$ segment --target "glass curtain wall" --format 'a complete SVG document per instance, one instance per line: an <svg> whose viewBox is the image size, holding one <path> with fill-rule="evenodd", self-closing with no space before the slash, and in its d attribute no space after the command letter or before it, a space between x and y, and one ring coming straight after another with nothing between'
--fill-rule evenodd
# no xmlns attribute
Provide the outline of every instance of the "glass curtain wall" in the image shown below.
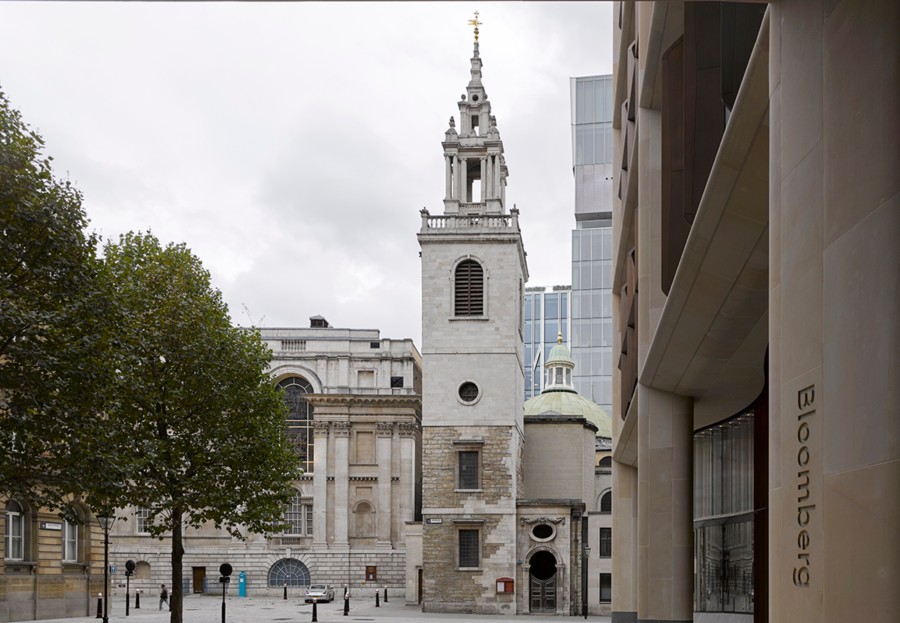
<svg viewBox="0 0 900 623"><path fill-rule="evenodd" d="M753 613L754 527L753 523L754 417L752 412L747 412L716 425L697 431L694 436L694 452L693 501L695 565L694 610L700 612Z"/></svg>
<svg viewBox="0 0 900 623"><path fill-rule="evenodd" d="M612 124L613 108L612 75L573 78L571 85L573 169L575 184L575 214L576 228L572 233L572 354L575 364L575 391L611 412L612 346L611 288L612 284Z"/></svg>
<svg viewBox="0 0 900 623"><path fill-rule="evenodd" d="M561 331L564 344L569 344L569 325L571 289L567 286L556 286L551 289L539 287L526 288L524 305L525 381L525 401L540 394L544 386L543 372L545 362L550 350L557 342L557 337Z"/></svg>

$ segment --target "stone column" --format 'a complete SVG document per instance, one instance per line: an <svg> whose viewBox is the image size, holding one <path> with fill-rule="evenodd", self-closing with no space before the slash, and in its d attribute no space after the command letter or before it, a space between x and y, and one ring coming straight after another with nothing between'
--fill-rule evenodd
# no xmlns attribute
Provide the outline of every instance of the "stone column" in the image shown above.
<svg viewBox="0 0 900 623"><path fill-rule="evenodd" d="M616 579L612 584L612 602L614 606L611 618L617 623L635 623L637 619L637 566L638 554L637 531L637 470L632 466L613 461L613 485L612 526L613 552L623 553L612 558L612 576Z"/></svg>
<svg viewBox="0 0 900 623"><path fill-rule="evenodd" d="M458 174L459 182L459 201L463 203L468 201L467 190L467 161L464 157L459 159L460 165Z"/></svg>
<svg viewBox="0 0 900 623"><path fill-rule="evenodd" d="M487 167L487 162L486 157L480 157L480 177L481 197L479 197L479 201L483 202L485 199L487 194L487 190L486 181L487 175L486 171Z"/></svg>
<svg viewBox="0 0 900 623"><path fill-rule="evenodd" d="M445 199L452 199L452 167L451 158L452 156L445 154Z"/></svg>
<svg viewBox="0 0 900 623"><path fill-rule="evenodd" d="M459 199L459 191L460 159L458 155L452 155L453 163L452 162L453 169L453 181L451 191L451 198Z"/></svg>
<svg viewBox="0 0 900 623"><path fill-rule="evenodd" d="M692 399L663 392L638 385L638 620L684 622L693 620L693 607L692 494L692 456L693 422Z"/></svg>
<svg viewBox="0 0 900 623"><path fill-rule="evenodd" d="M339 421L332 424L332 428L335 438L334 481L334 544L338 546L345 546L349 544L348 538L349 508L349 437L351 426L350 421Z"/></svg>
<svg viewBox="0 0 900 623"><path fill-rule="evenodd" d="M485 169L486 171L485 175L486 179L482 183L483 193L485 200L494 198L493 188L494 170L493 172L494 164L494 155L488 155Z"/></svg>
<svg viewBox="0 0 900 623"><path fill-rule="evenodd" d="M494 155L493 189L493 198L501 198L501 160L499 155Z"/></svg>
<svg viewBox="0 0 900 623"><path fill-rule="evenodd" d="M391 479L392 449L394 422L378 422L376 426L376 459L378 466L377 506L376 516L377 526L377 545L382 546L391 546L391 528L392 484Z"/></svg>
<svg viewBox="0 0 900 623"><path fill-rule="evenodd" d="M415 489L415 442L418 425L413 421L399 423L400 447L399 494L399 514L398 523L402 537L405 531L405 522L414 520L413 513Z"/></svg>
<svg viewBox="0 0 900 623"><path fill-rule="evenodd" d="M314 421L313 507L313 544L319 546L327 546L327 475L328 459L327 452L330 421Z"/></svg>

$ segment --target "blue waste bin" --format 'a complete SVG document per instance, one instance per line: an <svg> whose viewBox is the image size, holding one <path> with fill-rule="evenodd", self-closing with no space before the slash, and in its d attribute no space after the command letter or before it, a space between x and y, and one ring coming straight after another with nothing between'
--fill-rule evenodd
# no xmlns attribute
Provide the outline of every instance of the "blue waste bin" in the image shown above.
<svg viewBox="0 0 900 623"><path fill-rule="evenodd" d="M246 596L246 573L242 570L239 575L238 582L238 589L239 591L238 596L242 598Z"/></svg>

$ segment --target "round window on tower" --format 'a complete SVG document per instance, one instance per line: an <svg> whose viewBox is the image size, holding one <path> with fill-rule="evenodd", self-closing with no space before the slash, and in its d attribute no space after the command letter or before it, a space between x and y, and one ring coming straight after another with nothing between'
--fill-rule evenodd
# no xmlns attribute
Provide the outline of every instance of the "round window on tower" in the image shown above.
<svg viewBox="0 0 900 623"><path fill-rule="evenodd" d="M460 401L466 404L474 404L480 396L480 392L478 387L473 381L466 381L459 386L458 393Z"/></svg>
<svg viewBox="0 0 900 623"><path fill-rule="evenodd" d="M477 102L479 99L479 95L477 94L473 94L472 96L472 100L473 102Z"/></svg>

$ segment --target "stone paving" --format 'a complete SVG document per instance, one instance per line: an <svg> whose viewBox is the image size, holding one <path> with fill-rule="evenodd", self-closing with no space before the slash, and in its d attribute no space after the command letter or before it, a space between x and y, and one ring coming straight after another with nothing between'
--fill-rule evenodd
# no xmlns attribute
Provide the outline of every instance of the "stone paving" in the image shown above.
<svg viewBox="0 0 900 623"><path fill-rule="evenodd" d="M371 598L355 596L351 599L349 616L343 616L343 601L337 598L333 603L317 604L317 618L320 623L388 623L392 621L414 622L419 621L440 621L444 623L493 623L510 620L527 621L531 623L558 623L564 620L583 620L583 617L562 617L529 615L509 616L497 616L454 614L423 614L418 606L406 606L402 598L383 603L376 609L373 591ZM304 623L312 620L312 605L303 603L295 598L286 600L272 597L226 597L226 623L268 623L281 622ZM142 608L135 610L133 602L129 617L125 616L124 597L114 597L110 604L109 621L115 623L169 623L169 612L158 610L158 599L146 598L142 600ZM184 623L222 623L222 599L209 595L188 595L184 602ZM61 619L43 620L43 623L98 623L98 619L92 616ZM597 623L609 623L610 617L589 616L588 620Z"/></svg>

